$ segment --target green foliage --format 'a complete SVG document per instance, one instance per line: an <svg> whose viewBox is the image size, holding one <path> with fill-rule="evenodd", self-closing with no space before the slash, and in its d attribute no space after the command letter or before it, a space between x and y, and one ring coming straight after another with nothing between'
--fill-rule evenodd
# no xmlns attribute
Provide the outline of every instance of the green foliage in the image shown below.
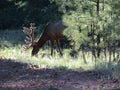
<svg viewBox="0 0 120 90"><path fill-rule="evenodd" d="M109 2L106 0L102 0L98 3L94 0L58 0L52 0L50 1L56 2L59 6L60 11L64 13L62 18L65 23L68 27L65 32L66 35L72 37L76 42L75 46L78 48L83 43L90 43L88 42L94 43L92 42L96 43L98 42L97 39L97 35L100 35L100 39L99 46L104 47L104 44L107 43L104 39L108 39L110 41L120 40L119 31L120 26L119 21L119 0L114 1L112 0L109 1ZM94 37L93 35L92 37L97 40L96 41L92 41L90 37L88 37L88 33L91 32L91 24L93 24L93 28L95 33ZM99 4L99 8L98 9L97 4ZM99 11L96 10L100 9L99 10Z"/></svg>
<svg viewBox="0 0 120 90"><path fill-rule="evenodd" d="M0 0L0 58L4 58L13 59L18 62L29 63L29 64L38 65L40 69L41 68L54 68L59 69L56 67L61 67L60 70L72 70L76 71L85 70L92 70L101 71L108 75L112 75L115 78L120 78L120 62L119 64L120 58L120 29L120 0ZM49 55L50 51L50 49L48 49L49 45L44 47L45 50L40 49L39 56L37 57L30 57L31 53L31 49L30 48L27 52L23 50L22 45L24 41L25 36L21 30L24 25L29 27L29 23L32 22L36 23L37 30L35 32L35 36L39 36L42 31L44 28L47 22L52 21L56 21L58 20L62 20L66 26L69 26L65 29L64 34L72 41L76 41L74 42L70 43L74 45L74 48L71 48L76 50L77 58L73 57L70 56L71 50L72 49L65 49L63 50L64 54L62 58L59 56L57 52L54 52L54 56L53 57ZM96 60L96 56L94 54L94 50L96 55L99 53L99 48L101 51L100 57L98 54L98 58ZM87 47L83 49L82 45ZM17 28L16 30L12 30L13 28ZM85 58L87 62L87 64L85 64L85 63ZM112 58L114 62L111 61ZM4 30L7 29L9 30ZM83 51L78 51L81 50ZM106 47L106 51L105 50ZM106 56L105 55L106 52Z"/></svg>

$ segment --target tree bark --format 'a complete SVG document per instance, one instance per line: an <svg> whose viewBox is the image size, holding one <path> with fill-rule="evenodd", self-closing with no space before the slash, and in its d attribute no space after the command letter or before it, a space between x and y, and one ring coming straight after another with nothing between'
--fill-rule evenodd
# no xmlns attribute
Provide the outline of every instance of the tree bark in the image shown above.
<svg viewBox="0 0 120 90"><path fill-rule="evenodd" d="M97 37L97 56L99 59L100 55L101 49L99 45L100 43L100 37L101 39L100 34L98 34Z"/></svg>
<svg viewBox="0 0 120 90"><path fill-rule="evenodd" d="M98 0L97 0L96 4L98 5L96 5L97 9L97 15L99 15L99 11L100 7L99 9L100 5L99 3L101 2Z"/></svg>

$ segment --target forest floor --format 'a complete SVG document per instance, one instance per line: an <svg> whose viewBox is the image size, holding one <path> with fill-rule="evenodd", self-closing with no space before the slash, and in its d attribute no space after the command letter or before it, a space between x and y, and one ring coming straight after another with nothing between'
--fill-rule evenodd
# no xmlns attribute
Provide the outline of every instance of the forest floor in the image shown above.
<svg viewBox="0 0 120 90"><path fill-rule="evenodd" d="M41 69L34 65L30 65L22 63L16 62L11 61L13 60L7 59L0 59L0 90L120 90L120 80L118 79L114 79L110 77L107 76L104 72L92 71L81 71L83 72L75 71L58 71L53 68L52 69L46 68L41 68Z"/></svg>

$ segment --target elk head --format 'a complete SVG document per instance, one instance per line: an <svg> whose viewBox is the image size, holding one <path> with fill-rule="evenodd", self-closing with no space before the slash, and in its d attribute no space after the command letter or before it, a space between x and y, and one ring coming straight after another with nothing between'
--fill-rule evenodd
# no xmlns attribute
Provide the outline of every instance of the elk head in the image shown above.
<svg viewBox="0 0 120 90"><path fill-rule="evenodd" d="M34 41L34 32L36 28L34 23L30 23L30 28L24 27L23 28L23 32L27 35L25 41L26 44L22 47L26 50L29 49L31 47L33 47L32 54L33 55L37 54L38 53L37 42Z"/></svg>

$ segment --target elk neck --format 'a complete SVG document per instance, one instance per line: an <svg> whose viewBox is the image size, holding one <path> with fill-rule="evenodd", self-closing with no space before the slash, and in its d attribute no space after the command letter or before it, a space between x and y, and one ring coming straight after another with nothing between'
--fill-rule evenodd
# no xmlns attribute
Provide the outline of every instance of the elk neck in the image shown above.
<svg viewBox="0 0 120 90"><path fill-rule="evenodd" d="M47 40L46 30L49 25L48 23L45 27L45 29L44 29L42 34L39 39L37 43L37 46L40 48L44 45Z"/></svg>
<svg viewBox="0 0 120 90"><path fill-rule="evenodd" d="M47 40L45 36L43 35L45 34L42 34L37 43L37 46L40 48L44 45Z"/></svg>

